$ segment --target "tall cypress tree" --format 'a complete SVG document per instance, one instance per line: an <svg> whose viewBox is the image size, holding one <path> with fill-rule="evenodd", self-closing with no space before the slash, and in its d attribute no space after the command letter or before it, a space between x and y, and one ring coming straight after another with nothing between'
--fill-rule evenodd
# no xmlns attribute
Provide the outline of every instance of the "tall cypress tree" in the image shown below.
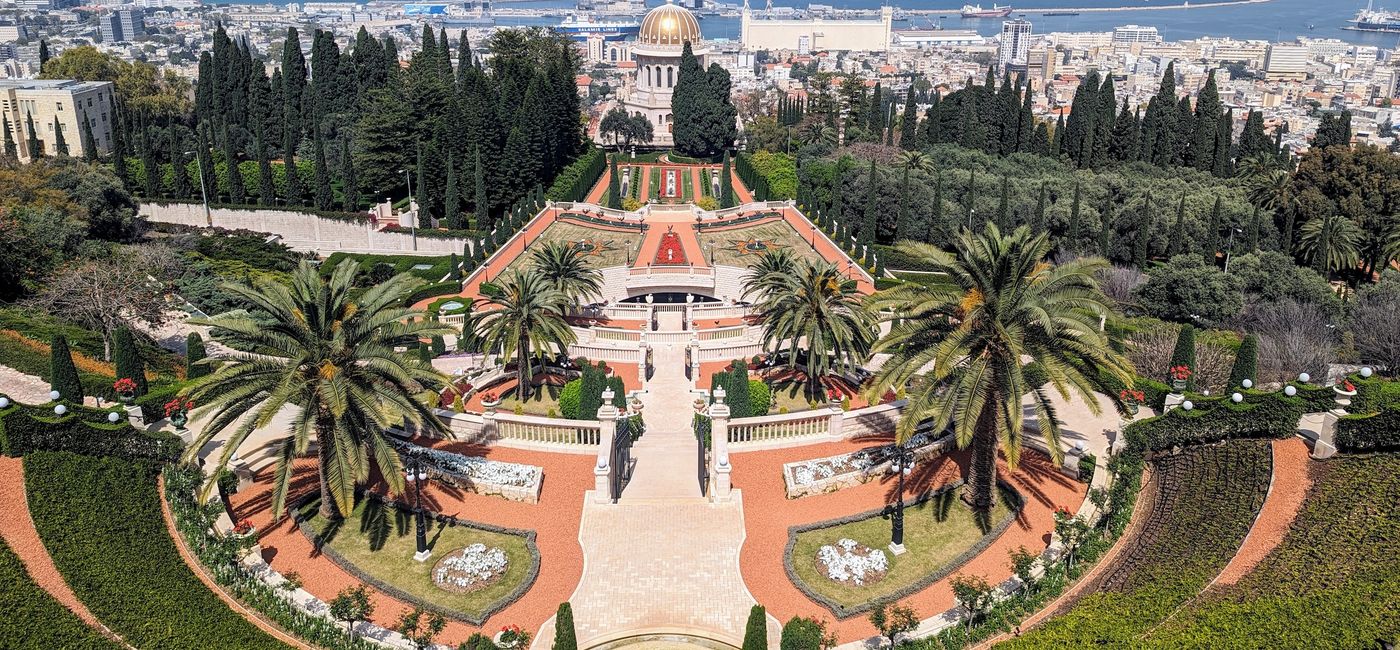
<svg viewBox="0 0 1400 650"><path fill-rule="evenodd" d="M1075 252L1080 251L1080 242L1082 235L1081 213L1082 193L1081 183L1076 180L1068 223L1067 242L1066 249Z"/></svg>
<svg viewBox="0 0 1400 650"><path fill-rule="evenodd" d="M899 144L903 150L915 150L919 148L917 135L918 120L917 107L915 103L915 94L912 84L907 92L903 110Z"/></svg>
<svg viewBox="0 0 1400 650"><path fill-rule="evenodd" d="M62 125L56 115L53 125L55 152L58 157L69 157L69 149L63 132Z"/></svg>
<svg viewBox="0 0 1400 650"><path fill-rule="evenodd" d="M1215 169L1217 147L1218 127L1221 117L1222 107L1215 78L1215 70L1212 69L1197 96L1187 163L1199 170L1209 172Z"/></svg>
<svg viewBox="0 0 1400 650"><path fill-rule="evenodd" d="M269 158L266 144L259 136L255 136L255 147L258 160L258 176L259 182L258 203L263 206L276 206L276 191L273 173Z"/></svg>
<svg viewBox="0 0 1400 650"><path fill-rule="evenodd" d="M1175 219L1171 231L1168 244L1168 258L1188 251L1188 244L1185 229L1185 204L1186 196L1184 190L1179 202Z"/></svg>
<svg viewBox="0 0 1400 650"><path fill-rule="evenodd" d="M575 626L570 602L565 601L558 606L555 622L555 635L551 650L578 650Z"/></svg>
<svg viewBox="0 0 1400 650"><path fill-rule="evenodd" d="M1220 247L1219 234L1222 219L1221 208L1221 198L1217 194L1210 216L1204 240L1204 260L1208 266L1215 266L1217 253Z"/></svg>
<svg viewBox="0 0 1400 650"><path fill-rule="evenodd" d="M1212 169L1212 173L1219 178L1228 178L1235 175L1231 158L1233 115L1233 109L1227 108L1223 116L1217 122L1216 138L1214 143L1215 149L1213 156L1214 163Z"/></svg>
<svg viewBox="0 0 1400 650"><path fill-rule="evenodd" d="M859 242L866 245L872 245L877 243L877 232L879 220L878 191L879 179L875 160L872 158L867 179L866 190L862 208L863 212L863 220L858 235Z"/></svg>
<svg viewBox="0 0 1400 650"><path fill-rule="evenodd" d="M6 115L3 119L3 138L4 154L7 159L12 160L16 159L18 154L18 146L13 134L11 124Z"/></svg>
<svg viewBox="0 0 1400 650"><path fill-rule="evenodd" d="M147 385L144 362L130 330L124 326L118 326L113 333L113 359L116 370L116 379L131 378L137 386L136 396L146 395Z"/></svg>
<svg viewBox="0 0 1400 650"><path fill-rule="evenodd" d="M476 147L474 155L474 204L475 228L479 231L489 231L491 224L489 208L489 201L486 189L484 171L481 159L480 145Z"/></svg>
<svg viewBox="0 0 1400 650"><path fill-rule="evenodd" d="M1034 231L1041 232L1047 229L1047 214L1048 182L1043 182L1039 190L1036 203L1032 217L1033 221L1031 225Z"/></svg>
<svg viewBox="0 0 1400 650"><path fill-rule="evenodd" d="M1110 255L1113 214L1113 192L1110 187L1105 193L1104 202L1100 210L1100 228L1098 240L1098 253L1107 260Z"/></svg>
<svg viewBox="0 0 1400 650"><path fill-rule="evenodd" d="M1147 148L1143 155L1155 165L1165 167L1175 164L1177 151L1178 105L1176 94L1174 63L1168 63L1161 80L1157 94L1149 101L1146 117L1144 119L1145 140Z"/></svg>
<svg viewBox="0 0 1400 650"><path fill-rule="evenodd" d="M295 135L293 129L290 125L284 132L284 152L283 165L286 181L286 205L302 205L304 192L294 154L299 136Z"/></svg>
<svg viewBox="0 0 1400 650"><path fill-rule="evenodd" d="M936 175L934 190L932 210L926 235L924 241L931 243L939 241L940 237L936 229L943 227L944 215L944 200L943 195L944 177L941 171Z"/></svg>
<svg viewBox="0 0 1400 650"><path fill-rule="evenodd" d="M189 177L184 143L178 126L172 124L167 132L168 154L172 168L172 193L176 199L188 199L191 195L191 185Z"/></svg>
<svg viewBox="0 0 1400 650"><path fill-rule="evenodd" d="M617 163L617 156L614 155L610 157L610 162L607 207L614 209L622 209L622 204L621 187L619 177L619 171Z"/></svg>
<svg viewBox="0 0 1400 650"><path fill-rule="evenodd" d="M1262 210L1257 206L1255 206L1250 222L1247 234L1246 242L1247 250L1252 253L1258 251L1260 246L1260 233L1262 217Z"/></svg>
<svg viewBox="0 0 1400 650"><path fill-rule="evenodd" d="M89 162L96 162L99 158L99 151L97 143L89 121L85 117L82 120L82 139L81 143L83 152L83 158Z"/></svg>
<svg viewBox="0 0 1400 650"><path fill-rule="evenodd" d="M54 336L50 348L50 384L51 390L60 392L60 399L74 403L81 404L83 400L83 391L79 375L73 360L71 352L65 336L60 334Z"/></svg>
<svg viewBox="0 0 1400 650"><path fill-rule="evenodd" d="M38 133L33 121L33 117L32 113L26 112L26 129L28 132L27 147L31 160L45 156L45 151L41 145L38 138Z"/></svg>
<svg viewBox="0 0 1400 650"><path fill-rule="evenodd" d="M1001 186L1000 200L996 217L996 221L998 228L1005 232L1012 227L1012 218L1010 212L1010 197L1009 174L1004 174Z"/></svg>
<svg viewBox="0 0 1400 650"><path fill-rule="evenodd" d="M348 133L344 133L340 141L341 149L341 168L340 172L342 188L342 198L343 210L347 212L357 212L359 208L361 198L358 180L354 166L351 146Z"/></svg>
<svg viewBox="0 0 1400 650"><path fill-rule="evenodd" d="M720 202L721 207L732 207L738 203L734 191L732 177L731 162L729 153L726 149L724 153L721 169L721 177Z"/></svg>
<svg viewBox="0 0 1400 650"><path fill-rule="evenodd" d="M1065 142L1065 132L1066 126L1063 113L1058 115L1056 128L1053 134L1053 140L1051 141L1050 154L1054 157L1062 157L1064 154Z"/></svg>
<svg viewBox="0 0 1400 650"><path fill-rule="evenodd" d="M1149 191L1145 196L1142 210L1139 215L1133 250L1133 263L1140 270L1146 268L1149 257L1149 244L1151 229L1154 224L1152 212L1154 204L1152 195Z"/></svg>
<svg viewBox="0 0 1400 650"><path fill-rule="evenodd" d="M206 358L207 354L205 343L200 334L196 332L191 332L187 335L186 348L186 380L192 380L207 375L210 371L210 367L197 363Z"/></svg>
<svg viewBox="0 0 1400 650"><path fill-rule="evenodd" d="M145 181L143 190L145 195L153 199L159 197L160 181L160 169L149 127L143 124L141 131L141 158Z"/></svg>
<svg viewBox="0 0 1400 650"><path fill-rule="evenodd" d="M246 199L246 193L245 186L227 124L222 127L222 137L226 170L226 179L231 203L238 205L245 203Z"/></svg>
<svg viewBox="0 0 1400 650"><path fill-rule="evenodd" d="M317 210L328 211L334 209L334 197L331 184L330 173L325 153L324 138L319 127L313 126L314 167L315 187L314 204Z"/></svg>
<svg viewBox="0 0 1400 650"><path fill-rule="evenodd" d="M51 58L50 48L46 39L40 39L38 55L39 57L39 67L41 74L44 67Z"/></svg>
<svg viewBox="0 0 1400 650"><path fill-rule="evenodd" d="M965 197L965 213L967 228L976 228L973 222L975 214L976 200L976 167L971 169L969 181Z"/></svg>
<svg viewBox="0 0 1400 650"><path fill-rule="evenodd" d="M766 620L766 610L760 605L753 605L746 623L746 627L741 650L768 650ZM912 87L909 94L913 94ZM553 650L561 650L557 648Z"/></svg>

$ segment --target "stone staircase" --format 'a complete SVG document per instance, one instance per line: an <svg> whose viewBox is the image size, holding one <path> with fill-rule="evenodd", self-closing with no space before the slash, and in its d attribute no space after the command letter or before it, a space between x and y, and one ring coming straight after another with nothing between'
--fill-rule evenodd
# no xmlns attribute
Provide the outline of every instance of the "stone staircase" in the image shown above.
<svg viewBox="0 0 1400 650"><path fill-rule="evenodd" d="M685 376L685 346L681 344L658 344L653 346L653 360L655 373L641 397L646 432L632 448L634 471L618 503L635 503L643 500L670 499L703 500L700 485L696 442L692 427L693 412L689 381Z"/></svg>

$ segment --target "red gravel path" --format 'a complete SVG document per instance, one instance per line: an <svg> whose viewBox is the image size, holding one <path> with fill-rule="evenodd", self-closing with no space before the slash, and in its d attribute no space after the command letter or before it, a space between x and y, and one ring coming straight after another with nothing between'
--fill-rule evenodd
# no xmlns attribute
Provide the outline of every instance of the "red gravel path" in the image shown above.
<svg viewBox="0 0 1400 650"><path fill-rule="evenodd" d="M102 624L75 595L57 569L34 527L28 507L24 479L22 458L0 457L0 519L0 536L19 558L32 580L87 624L113 639L120 641L118 637Z"/></svg>
<svg viewBox="0 0 1400 650"><path fill-rule="evenodd" d="M1308 445L1299 438L1294 437L1272 442L1273 472L1270 490L1251 529L1234 557L1216 579L1215 584L1226 585L1233 584L1250 572L1281 542L1301 508L1311 484L1309 472L1311 463Z"/></svg>
<svg viewBox="0 0 1400 650"><path fill-rule="evenodd" d="M537 630L573 592L582 573L583 557L577 540L584 491L592 488L592 455L538 453L501 448L487 448L454 441L436 441L435 448L542 466L545 478L539 504L516 503L495 497L445 491L433 486L423 496L433 509L481 523L535 530L541 558L540 574L532 588L520 599L486 621L484 628L490 632L510 623L531 631ZM302 577L305 589L326 602L341 590L360 583L326 557L316 553L310 541L287 518L274 527L270 525L270 467L257 475L255 486L234 496L233 501L236 515L249 518L258 527L265 558L275 570L284 573L295 571ZM376 609L374 621L389 628L409 605L371 588ZM300 464L292 490L296 495L315 488L314 463L307 461ZM457 644L481 628L450 621L439 642Z"/></svg>
<svg viewBox="0 0 1400 650"><path fill-rule="evenodd" d="M770 451L733 453L733 484L742 490L747 538L741 553L741 568L746 584L757 601L782 622L796 615L814 616L831 622L835 618L830 611L806 598L784 574L783 555L790 526L820 521L879 508L892 497L893 484L876 481L832 493L786 500L780 466L784 463L844 453L885 440L869 439L858 442L839 442ZM1056 506L1076 510L1083 500L1087 487L1058 473L1043 455L1027 450L1018 473L1008 474L1003 463L1000 474L1026 497L1026 504L1017 520L989 548L959 569L958 573L980 575L994 585L1011 576L1008 552L1022 545L1036 553L1048 546ZM906 483L911 495L915 485L940 486L964 474L968 455L961 451L916 468L915 480ZM914 608L921 618L928 618L954 606L949 579L945 579L900 602ZM831 628L843 643L867 638L876 632L864 615L833 622Z"/></svg>

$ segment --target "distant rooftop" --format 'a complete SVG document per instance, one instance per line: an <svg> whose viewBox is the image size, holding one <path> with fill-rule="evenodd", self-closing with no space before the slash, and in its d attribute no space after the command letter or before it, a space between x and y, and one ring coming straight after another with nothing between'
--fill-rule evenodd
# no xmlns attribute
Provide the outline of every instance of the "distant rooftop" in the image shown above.
<svg viewBox="0 0 1400 650"><path fill-rule="evenodd" d="M21 90L54 91L60 90L71 91L85 91L105 87L111 82L99 81L51 80L17 79L0 79L0 90Z"/></svg>

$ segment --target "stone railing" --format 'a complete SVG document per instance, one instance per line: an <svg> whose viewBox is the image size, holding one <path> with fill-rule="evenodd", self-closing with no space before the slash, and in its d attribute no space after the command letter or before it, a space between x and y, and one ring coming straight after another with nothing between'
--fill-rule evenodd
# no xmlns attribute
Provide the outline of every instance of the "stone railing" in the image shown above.
<svg viewBox="0 0 1400 650"><path fill-rule="evenodd" d="M747 342L739 346L709 347L702 346L698 353L698 361L702 363L718 361L726 361L741 358L747 359L764 352L761 344L757 342ZM718 343L729 343L724 340Z"/></svg>
<svg viewBox="0 0 1400 650"><path fill-rule="evenodd" d="M807 411L733 419L728 422L728 440L735 445L735 451L749 451L787 447L876 435L892 435L907 401L901 400L844 412L837 406L828 406Z"/></svg>
<svg viewBox="0 0 1400 650"><path fill-rule="evenodd" d="M595 421L566 419L498 412L476 413L460 413L439 409L435 414L447 425L457 439L477 444L567 453L592 453L599 441L599 423Z"/></svg>
<svg viewBox="0 0 1400 650"><path fill-rule="evenodd" d="M690 341L694 333L689 331L650 331L645 334L645 338L648 343L669 344L673 344L677 343L684 344Z"/></svg>
<svg viewBox="0 0 1400 650"><path fill-rule="evenodd" d="M642 334L641 330L629 330L617 328L596 327L590 328L582 328L576 326L572 328L576 334L576 343L585 344L599 342L618 342L637 343L641 341Z"/></svg>
<svg viewBox="0 0 1400 650"><path fill-rule="evenodd" d="M748 315L749 307L744 305L733 305L729 304L721 305L712 305L702 303L695 306L693 312L693 316L696 320L705 319L740 318Z"/></svg>
<svg viewBox="0 0 1400 650"><path fill-rule="evenodd" d="M568 354L570 358L584 357L589 360L639 364L645 360L645 352L638 346L587 344L589 343L569 345Z"/></svg>
<svg viewBox="0 0 1400 650"><path fill-rule="evenodd" d="M736 338L744 338L748 333L748 327L743 325L724 327L714 329L700 330L696 332L697 339L701 342L724 340L730 340Z"/></svg>

